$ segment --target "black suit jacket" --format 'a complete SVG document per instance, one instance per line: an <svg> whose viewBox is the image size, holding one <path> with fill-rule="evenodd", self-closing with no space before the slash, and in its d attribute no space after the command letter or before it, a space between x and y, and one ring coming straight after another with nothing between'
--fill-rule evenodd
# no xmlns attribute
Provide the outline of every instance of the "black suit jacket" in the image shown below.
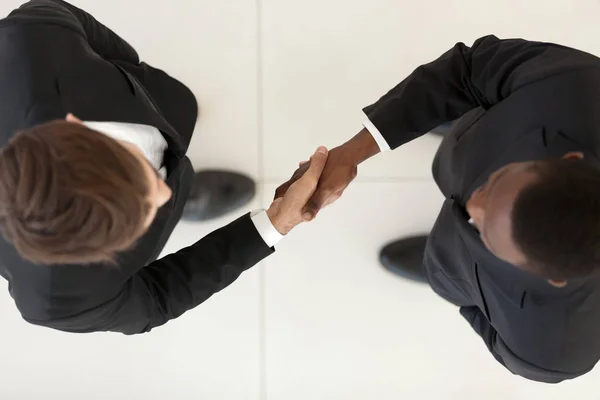
<svg viewBox="0 0 600 400"><path fill-rule="evenodd" d="M563 155L570 151L583 151L588 161L600 167L600 59L590 54L553 44L516 40L500 40L492 35L478 40L471 48L460 43L435 61L421 67L365 111L393 149L425 133L444 122L464 116L452 133L444 139L434 161L433 175L446 200L429 238L425 256L425 266L431 286L442 297L461 307L461 313L481 336L494 357L511 371L530 379L546 382L557 382L589 372L600 358L600 282L598 277L569 282L567 288L559 289L496 258L483 245L476 232L469 224L463 207L473 191L487 180L492 172L509 163Z"/></svg>
<svg viewBox="0 0 600 400"><path fill-rule="evenodd" d="M32 0L0 22L0 146L5 146L16 131L57 119L64 119L69 111L84 120L124 122L150 125L159 129L169 143L165 158L168 174L166 182L174 192L171 200L161 208L153 224L134 249L118 256L118 267L103 265L40 266L24 261L9 243L0 238L0 274L8 280L10 293L22 315L29 322L71 332L114 331L130 334L146 332L191 309L231 283L243 272L271 253L247 215L183 250L155 261L178 221L188 194L193 173L189 159L185 156L197 118L197 105L193 94L183 85L163 72L140 62L137 54L131 46L88 14L62 0Z"/></svg>

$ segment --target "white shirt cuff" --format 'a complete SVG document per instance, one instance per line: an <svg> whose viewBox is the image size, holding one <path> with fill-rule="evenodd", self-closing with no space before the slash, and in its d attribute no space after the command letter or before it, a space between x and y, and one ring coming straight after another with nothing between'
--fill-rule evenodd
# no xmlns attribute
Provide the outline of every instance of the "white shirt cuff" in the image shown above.
<svg viewBox="0 0 600 400"><path fill-rule="evenodd" d="M373 123L367 118L365 122L363 122L363 126L367 129L374 139L378 145L381 152L387 151L391 149L389 145L383 136Z"/></svg>
<svg viewBox="0 0 600 400"><path fill-rule="evenodd" d="M259 234L267 245L270 248L275 246L284 236L274 227L267 214L265 210L257 210L251 213L251 219L255 226Z"/></svg>

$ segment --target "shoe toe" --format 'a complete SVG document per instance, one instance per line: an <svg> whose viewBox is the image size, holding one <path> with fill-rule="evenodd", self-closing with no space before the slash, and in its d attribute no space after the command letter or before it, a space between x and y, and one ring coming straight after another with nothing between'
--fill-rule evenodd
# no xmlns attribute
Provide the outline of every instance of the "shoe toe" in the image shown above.
<svg viewBox="0 0 600 400"><path fill-rule="evenodd" d="M184 219L203 220L212 219L223 215L242 207L250 202L254 197L256 193L256 187L254 181L250 178L242 174L226 171L209 170L195 173L193 184L184 214Z"/></svg>
<svg viewBox="0 0 600 400"><path fill-rule="evenodd" d="M380 261L384 268L395 274L414 281L422 282L426 282L423 267L423 260L427 236L420 236L396 241L385 246L380 253Z"/></svg>

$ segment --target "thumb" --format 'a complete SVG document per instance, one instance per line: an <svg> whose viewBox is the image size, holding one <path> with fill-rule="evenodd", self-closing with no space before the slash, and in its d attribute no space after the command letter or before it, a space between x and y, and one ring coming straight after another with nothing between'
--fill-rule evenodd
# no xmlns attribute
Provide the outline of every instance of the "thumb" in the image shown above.
<svg viewBox="0 0 600 400"><path fill-rule="evenodd" d="M330 194L328 191L322 190L317 190L312 197L307 203L303 210L302 215L303 220L307 222L313 220L321 209L325 206Z"/></svg>
<svg viewBox="0 0 600 400"><path fill-rule="evenodd" d="M301 180L305 180L314 181L315 187L325 167L327 160L328 155L328 151L326 147L320 146L311 158L310 166L307 171L301 179Z"/></svg>

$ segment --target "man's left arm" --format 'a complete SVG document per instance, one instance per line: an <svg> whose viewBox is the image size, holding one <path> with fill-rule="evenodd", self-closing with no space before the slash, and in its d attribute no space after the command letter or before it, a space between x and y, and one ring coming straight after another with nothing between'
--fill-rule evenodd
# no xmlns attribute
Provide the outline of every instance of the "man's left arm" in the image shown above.
<svg viewBox="0 0 600 400"><path fill-rule="evenodd" d="M469 322L477 334L481 336L485 344L496 360L514 374L535 381L547 383L559 383L564 380L576 378L588 371L574 373L572 372L557 371L545 369L530 362L525 360L511 350L502 339L494 327L492 326L483 313L478 307L461 307L460 312L463 317Z"/></svg>
<svg viewBox="0 0 600 400"><path fill-rule="evenodd" d="M369 119L364 125L373 134L383 150L396 148L424 134L439 125L457 119L478 106L488 110L516 92L528 86L562 74L600 67L600 59L587 53L555 44L515 39L499 39L492 34L479 39L470 47L460 42L433 62L422 65L377 101L363 110Z"/></svg>

